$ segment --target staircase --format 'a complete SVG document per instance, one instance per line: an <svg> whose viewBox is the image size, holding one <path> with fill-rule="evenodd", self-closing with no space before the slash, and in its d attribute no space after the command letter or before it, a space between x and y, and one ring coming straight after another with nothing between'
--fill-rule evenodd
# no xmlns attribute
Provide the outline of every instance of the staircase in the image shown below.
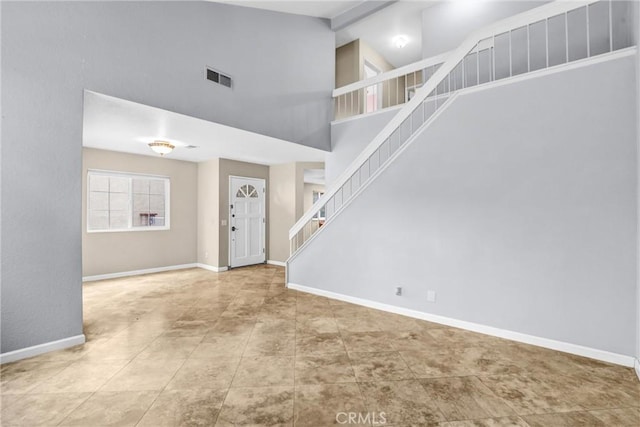
<svg viewBox="0 0 640 427"><path fill-rule="evenodd" d="M420 132L438 120L438 116L453 103L462 92L481 85L496 84L500 81L511 81L527 74L534 73L627 48L632 45L631 38L630 17L625 18L621 2L602 0L590 1L553 2L501 21L473 33L437 67L430 77L423 74L426 81L413 96L314 205L291 229L289 233L291 255L287 263L291 262L322 233L331 226L333 220L409 146ZM322 210L327 221L319 228L314 226L313 218Z"/></svg>

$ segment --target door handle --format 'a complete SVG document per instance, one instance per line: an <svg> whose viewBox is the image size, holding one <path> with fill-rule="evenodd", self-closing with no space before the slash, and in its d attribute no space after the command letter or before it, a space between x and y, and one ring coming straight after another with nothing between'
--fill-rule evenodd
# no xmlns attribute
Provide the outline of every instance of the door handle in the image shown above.
<svg viewBox="0 0 640 427"><path fill-rule="evenodd" d="M231 230L234 231L238 230L239 229L234 226L232 226Z"/></svg>

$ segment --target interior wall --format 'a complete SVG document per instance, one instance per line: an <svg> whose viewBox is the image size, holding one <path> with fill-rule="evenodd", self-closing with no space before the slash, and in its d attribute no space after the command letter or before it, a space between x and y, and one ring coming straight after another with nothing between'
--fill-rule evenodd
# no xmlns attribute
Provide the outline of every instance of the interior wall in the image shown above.
<svg viewBox="0 0 640 427"><path fill-rule="evenodd" d="M360 80L359 58L360 40L358 39L340 47L336 48L335 71L335 80L336 88L342 87Z"/></svg>
<svg viewBox="0 0 640 427"><path fill-rule="evenodd" d="M229 200L229 180L230 176L235 176L264 179L266 191L265 199L266 219L268 225L270 219L270 215L268 199L269 185L269 167L266 166L226 159L219 159L219 244L218 267L225 267L229 265L229 209L230 205ZM270 254L266 251L269 247L269 227L266 227L265 249L267 260ZM226 221L226 225L222 226L222 221Z"/></svg>
<svg viewBox="0 0 640 427"><path fill-rule="evenodd" d="M380 72L386 72L394 69L395 67L390 63L380 54L364 41L359 40L359 58L358 56L359 66L360 80L365 79L364 70L364 65L365 61L369 62L376 67L382 71Z"/></svg>
<svg viewBox="0 0 640 427"><path fill-rule="evenodd" d="M280 262L285 262L289 257L290 250L288 234L290 228L296 223L296 174L297 170L295 162L286 164L276 165L269 166L269 181L270 185L267 192L269 205L269 209L272 214L269 219L269 230L270 234L269 249L269 259Z"/></svg>
<svg viewBox="0 0 640 427"><path fill-rule="evenodd" d="M206 161L197 163L198 180L197 217L197 263L208 265L215 267L219 267L219 244L220 222L219 218L220 208L219 198L220 184L220 160L217 158Z"/></svg>
<svg viewBox="0 0 640 427"><path fill-rule="evenodd" d="M637 127L636 93L628 88L635 78L637 57L626 57L461 95L409 147L290 263L289 282L301 285L526 334L631 356L635 354L636 321L637 227ZM427 291L436 291L436 303L427 302ZM394 296L395 286L403 286L403 296Z"/></svg>
<svg viewBox="0 0 640 427"><path fill-rule="evenodd" d="M365 79L364 68L365 60L383 72L386 72L396 68L391 64L385 58L365 42L358 39L336 49L336 88ZM396 105L400 102L404 102L405 82L405 77L400 77L384 83L380 87L382 95L382 108ZM346 116L350 116L356 114L361 114L364 110L364 99L360 100L348 98L344 107ZM364 97L364 92L360 92L360 96Z"/></svg>
<svg viewBox="0 0 640 427"><path fill-rule="evenodd" d="M1 30L2 142L2 288L0 349L2 353L82 334L82 225L81 218L83 93L85 89L319 148L328 148L331 95L334 85L335 37L326 20L209 2L102 2L2 2ZM233 77L233 90L204 80L205 64L217 68ZM56 225L42 220L43 208Z"/></svg>
<svg viewBox="0 0 640 427"><path fill-rule="evenodd" d="M175 265L196 263L196 214L195 209L197 198L197 167L195 163L150 156L145 156L88 148L83 148L82 191L82 254L83 276L89 276L123 272ZM87 173L90 169L166 176L170 178L170 230L111 232L87 232Z"/></svg>
<svg viewBox="0 0 640 427"><path fill-rule="evenodd" d="M332 150L325 155L326 166L325 169L325 182L328 189L344 171L357 157L393 117L398 113L398 109L391 109L378 112L351 119L333 122L331 128Z"/></svg>
<svg viewBox="0 0 640 427"><path fill-rule="evenodd" d="M458 47L471 32L497 21L542 5L549 1L484 1L462 2L439 2L435 5L422 10L422 58L429 58L449 51Z"/></svg>

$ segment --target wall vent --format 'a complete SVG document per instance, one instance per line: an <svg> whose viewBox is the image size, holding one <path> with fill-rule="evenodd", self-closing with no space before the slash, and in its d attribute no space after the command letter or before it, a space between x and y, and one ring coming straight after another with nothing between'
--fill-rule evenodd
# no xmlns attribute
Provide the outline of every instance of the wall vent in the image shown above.
<svg viewBox="0 0 640 427"><path fill-rule="evenodd" d="M200 147L193 145L192 145L188 145L183 148L188 149L195 149Z"/></svg>
<svg viewBox="0 0 640 427"><path fill-rule="evenodd" d="M207 66L205 70L206 72L206 79L215 83L230 88L232 87L232 81L231 77Z"/></svg>

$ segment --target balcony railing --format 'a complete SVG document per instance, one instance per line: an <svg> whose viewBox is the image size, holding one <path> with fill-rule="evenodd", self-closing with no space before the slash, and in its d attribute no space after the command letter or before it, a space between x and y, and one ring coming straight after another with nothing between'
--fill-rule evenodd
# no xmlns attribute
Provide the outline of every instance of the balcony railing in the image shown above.
<svg viewBox="0 0 640 427"><path fill-rule="evenodd" d="M386 108L401 105L409 101L419 87L423 85L426 80L432 76L440 65L445 61L447 53L426 59L386 72L377 75L371 78L363 80L344 86L333 91L334 103L334 118L338 120L361 114L374 112Z"/></svg>
<svg viewBox="0 0 640 427"><path fill-rule="evenodd" d="M603 0L599 1L556 1L501 21L475 32L454 51L448 54L444 63L429 65L436 70L416 92L373 140L291 229L289 233L291 256L295 256L310 239L331 225L333 220L402 150L418 131L436 119L445 106L452 103L460 90L524 74L623 49L633 45L632 17L629 12L627 2ZM321 228L314 227L312 220L323 209L327 220ZM336 91L338 98L363 89L347 87ZM417 70L425 68L422 63Z"/></svg>

